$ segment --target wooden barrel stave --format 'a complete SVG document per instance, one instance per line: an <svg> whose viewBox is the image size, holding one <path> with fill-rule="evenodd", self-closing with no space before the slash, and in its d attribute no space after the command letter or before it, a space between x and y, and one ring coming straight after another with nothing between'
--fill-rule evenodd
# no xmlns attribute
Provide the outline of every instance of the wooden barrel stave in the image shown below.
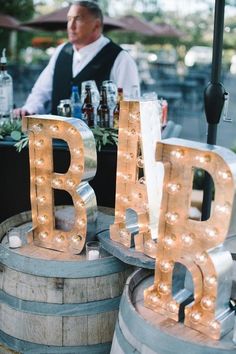
<svg viewBox="0 0 236 354"><path fill-rule="evenodd" d="M30 223L30 213L23 213L16 217L14 223L14 217L0 225L0 237L3 241L0 245L0 340L6 347L21 353L68 353L72 354L81 353L109 353L118 311L120 299L126 279L133 269L114 257L104 253L103 258L92 261L87 261L84 255L64 255L59 252L39 248L33 245L26 245L18 249L9 249L4 239L4 235L10 226L25 227L26 223Z"/></svg>

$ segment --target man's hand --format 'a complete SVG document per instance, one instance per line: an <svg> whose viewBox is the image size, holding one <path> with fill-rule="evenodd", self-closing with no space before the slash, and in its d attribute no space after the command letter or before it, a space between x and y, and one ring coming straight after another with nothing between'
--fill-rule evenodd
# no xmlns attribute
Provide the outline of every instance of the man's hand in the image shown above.
<svg viewBox="0 0 236 354"><path fill-rule="evenodd" d="M27 110L21 108L17 108L13 110L13 117L14 119L18 119L22 118L27 115L31 115L30 114Z"/></svg>

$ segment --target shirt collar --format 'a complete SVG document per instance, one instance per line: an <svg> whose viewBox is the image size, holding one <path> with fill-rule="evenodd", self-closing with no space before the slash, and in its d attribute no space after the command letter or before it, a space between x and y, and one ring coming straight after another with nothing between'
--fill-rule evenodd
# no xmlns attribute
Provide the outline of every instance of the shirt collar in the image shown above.
<svg viewBox="0 0 236 354"><path fill-rule="evenodd" d="M99 47L103 45L105 38L102 34L97 40L85 46L78 50L77 51L74 45L73 47L74 51L74 55L76 59L80 60L85 56L90 53L93 52L94 49Z"/></svg>

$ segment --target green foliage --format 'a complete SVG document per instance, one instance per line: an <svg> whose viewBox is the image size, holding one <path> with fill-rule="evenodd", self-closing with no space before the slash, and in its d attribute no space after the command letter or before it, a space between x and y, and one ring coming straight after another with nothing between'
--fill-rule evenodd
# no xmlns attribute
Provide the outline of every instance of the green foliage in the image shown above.
<svg viewBox="0 0 236 354"><path fill-rule="evenodd" d="M8 1L4 0L0 0L0 4L1 12L12 16L22 21L25 21L33 17L34 11L34 1L32 0L14 0Z"/></svg>
<svg viewBox="0 0 236 354"><path fill-rule="evenodd" d="M22 131L22 125L21 120L15 119L12 121L7 121L3 123L0 127L0 139L2 140L7 138L16 141L15 147L19 153L28 143L28 136L25 135Z"/></svg>
<svg viewBox="0 0 236 354"><path fill-rule="evenodd" d="M111 145L117 145L118 141L118 131L117 129L109 128L104 128L96 127L91 129L94 135L94 136L96 143L97 150L100 151L102 147L102 146Z"/></svg>
<svg viewBox="0 0 236 354"><path fill-rule="evenodd" d="M4 139L5 137L10 136L13 140L17 141L15 145L14 145L19 153L24 147L28 146L28 136L25 135L21 130L21 121L19 120L15 120L12 122L8 122L3 124L0 128L0 139ZM118 141L118 131L117 129L109 128L104 128L96 127L91 129L94 135L97 150L100 151L103 146L110 145L117 145Z"/></svg>
<svg viewBox="0 0 236 354"><path fill-rule="evenodd" d="M0 127L0 139L3 139L8 136L9 137L13 138L12 139L17 141L20 140L23 134L21 128L21 120L16 119L12 121L7 121L3 123Z"/></svg>

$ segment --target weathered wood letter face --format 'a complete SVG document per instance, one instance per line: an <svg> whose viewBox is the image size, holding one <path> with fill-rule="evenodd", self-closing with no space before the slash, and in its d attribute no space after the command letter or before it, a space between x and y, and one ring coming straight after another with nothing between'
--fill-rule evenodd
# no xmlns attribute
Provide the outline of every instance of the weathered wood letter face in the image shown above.
<svg viewBox="0 0 236 354"><path fill-rule="evenodd" d="M29 137L31 191L31 199L33 230L33 238L36 245L43 247L76 254L82 251L86 239L87 221L86 206L83 199L78 192L80 183L92 179L96 172L96 149L93 135L89 128L80 120L73 118L67 118L55 116L34 116L32 117L25 117L23 123L23 129L28 131ZM64 190L71 195L75 209L75 221L73 229L67 232L55 229L54 206L54 189ZM69 147L71 159L69 169L65 174L57 173L53 172L53 138L65 140Z"/></svg>
<svg viewBox="0 0 236 354"><path fill-rule="evenodd" d="M127 216L127 212L131 211L136 213L136 234L134 238L135 249L148 255L154 258L156 252L154 239L157 238L157 231L162 188L163 168L159 163L155 161L155 150L156 142L160 140L161 136L160 119L160 114L157 101L144 101L140 102L132 101L122 101L120 113L118 155L116 185L116 194L115 219L114 223L110 228L110 238L130 248L132 243L131 236L131 228L134 227L134 221L130 222Z"/></svg>
<svg viewBox="0 0 236 354"><path fill-rule="evenodd" d="M179 320L180 305L185 302L191 289L194 300L185 307L185 324L190 327L206 334L214 339L218 339L233 327L234 315L229 308L229 304L232 282L232 261L231 254L222 247L233 219L232 209L234 205L235 194L236 160L235 154L224 148L176 139L169 139L157 144L156 157L158 161L163 161L165 170L161 216L160 216L154 285L145 290L144 297L146 306L177 321ZM197 221L189 219L188 212L190 206L194 167L206 170L212 177L215 189L210 218L205 221ZM174 266L176 262L183 264L188 271L186 276L184 289L179 289L175 292L176 287L173 281ZM189 286L191 276L193 285Z"/></svg>

